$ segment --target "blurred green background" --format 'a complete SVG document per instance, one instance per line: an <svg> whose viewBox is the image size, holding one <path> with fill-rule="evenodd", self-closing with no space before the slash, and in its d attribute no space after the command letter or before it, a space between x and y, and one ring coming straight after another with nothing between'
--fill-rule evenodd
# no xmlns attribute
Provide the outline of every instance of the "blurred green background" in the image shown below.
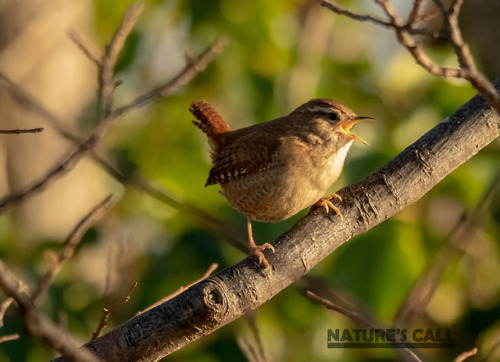
<svg viewBox="0 0 500 362"><path fill-rule="evenodd" d="M176 197L234 225L245 238L245 220L218 194L218 186L203 188L210 166L206 137L192 125L189 104L195 99L208 99L233 129L280 117L311 98L321 97L337 99L361 115L374 116L377 121L356 126L355 132L370 143L370 147L355 143L348 155L343 173L331 191L358 181L379 168L476 94L465 81L439 79L425 73L399 45L390 31L340 17L309 0L243 1L226 0L148 1L138 23L127 42L117 69L117 77L125 82L115 92L114 105L119 106L175 75L190 57L197 54L222 35L230 40L223 53L190 83L174 95L117 120L104 142L131 171L135 169ZM344 316L310 302L301 293L306 286L327 285L383 325L390 325L421 273L433 263L440 249L450 242L450 233L460 222L461 213L470 214L482 201L492 184L498 183L500 143L496 141L451 174L419 201L373 229L345 244L308 274L313 278L289 287L254 313L267 359L271 361L386 361L400 358L395 351L388 349L326 349L327 329L355 328L355 324ZM214 261L222 268L242 260L244 254L197 223L190 213L179 211L126 184L102 176L98 179L115 194L116 206L86 234L73 259L68 262L40 306L51 318L63 321L71 332L85 343L99 324L103 308L119 303L134 282L139 282L130 301L113 312L107 331L158 300L199 278ZM423 328L450 328L457 341L456 349L416 351L426 360L450 360L476 345L484 355L500 342L500 196L490 192L490 203L477 225L467 234L462 253L439 262L446 272L424 313L408 326ZM48 236L24 230L31 228L13 212L0 216L0 257L31 287L45 270L44 252L48 249L58 250L66 234ZM169 356L169 361L246 361L241 345L244 339L255 346L247 318L243 318ZM0 361L43 361L53 356L40 341L29 336L12 306L0 334L21 333L21 339L0 344ZM102 48L108 42L130 1L100 0L88 9L86 35ZM461 20L479 66L493 80L500 72L482 62L500 53L485 37L498 31L499 25L484 21L475 34L474 27L482 17L466 7ZM292 226L304 213L278 224L253 224L257 241L271 241ZM90 99L78 114L75 129L88 130L95 124L95 100ZM455 65L454 53L440 43L427 45L432 57L442 64ZM343 3L363 12L378 12L372 3L348 1ZM407 14L411 1L397 3L402 14ZM476 5L491 13L483 0ZM51 82L72 82L68 79L51 78ZM71 199L71 193L59 196Z"/></svg>

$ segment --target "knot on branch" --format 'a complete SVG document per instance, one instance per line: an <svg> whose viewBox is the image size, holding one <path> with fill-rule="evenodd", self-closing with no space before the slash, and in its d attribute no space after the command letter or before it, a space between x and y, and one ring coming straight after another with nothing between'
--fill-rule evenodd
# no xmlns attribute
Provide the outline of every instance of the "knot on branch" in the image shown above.
<svg viewBox="0 0 500 362"><path fill-rule="evenodd" d="M223 322L228 310L228 302L227 293L224 284L219 283L217 279L213 278L207 278L192 288L199 288L202 296L199 300L202 304L199 309L203 314L201 316L208 327L209 326L213 327Z"/></svg>

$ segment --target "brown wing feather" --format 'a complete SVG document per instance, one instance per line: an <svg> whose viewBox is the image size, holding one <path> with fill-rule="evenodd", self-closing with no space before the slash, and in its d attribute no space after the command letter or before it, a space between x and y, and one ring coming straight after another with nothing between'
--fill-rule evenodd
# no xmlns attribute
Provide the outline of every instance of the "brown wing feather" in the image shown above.
<svg viewBox="0 0 500 362"><path fill-rule="evenodd" d="M238 131L234 131L227 134L227 138L234 138L231 140L226 140L221 143L228 146L221 148L210 171L206 186L218 183L224 183L233 180L242 178L268 169L277 165L278 155L280 151L281 142L279 138L273 137L263 137L261 132L247 134L240 137L236 137Z"/></svg>

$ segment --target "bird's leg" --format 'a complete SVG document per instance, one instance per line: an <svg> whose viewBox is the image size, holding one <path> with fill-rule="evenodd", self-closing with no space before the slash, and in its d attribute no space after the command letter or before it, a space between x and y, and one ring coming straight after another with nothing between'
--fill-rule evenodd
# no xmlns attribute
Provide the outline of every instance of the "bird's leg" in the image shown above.
<svg viewBox="0 0 500 362"><path fill-rule="evenodd" d="M321 198L311 207L314 208L321 207L325 208L327 214L329 213L329 209L331 209L337 214L341 217L341 218L343 222L343 217L341 212L340 211L330 200L334 198L338 198L341 202L342 200L341 196L335 193L330 195L323 198Z"/></svg>
<svg viewBox="0 0 500 362"><path fill-rule="evenodd" d="M247 217L247 226L249 242L249 255L254 255L258 258L259 262L259 264L264 264L264 267L268 269L269 265L262 251L265 249L271 249L274 254L275 250L274 248L271 244L267 243L266 243L260 246L256 245L253 239L252 232L251 220L250 217Z"/></svg>

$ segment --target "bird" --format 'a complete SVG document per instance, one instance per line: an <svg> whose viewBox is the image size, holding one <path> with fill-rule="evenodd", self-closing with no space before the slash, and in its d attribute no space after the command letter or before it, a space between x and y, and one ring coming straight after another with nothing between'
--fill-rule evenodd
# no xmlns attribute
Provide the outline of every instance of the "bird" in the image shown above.
<svg viewBox="0 0 500 362"><path fill-rule="evenodd" d="M352 144L356 140L368 145L363 139L350 131L352 126L361 121L372 117L358 116L346 106L335 100L323 98L315 98L299 106L286 116L240 129L232 130L216 110L205 100L195 100L191 105L189 110L196 119L192 123L207 135L212 163L205 186L220 184L222 194L234 209L246 216L249 247L249 255L253 255L266 269L270 266L263 252L269 248L274 254L275 248L268 242L257 246L252 235L252 221L269 222L278 222L289 218L307 207L323 207L328 214L330 208L343 219L340 211L332 202L333 197L341 200L340 195L334 194L324 197L325 193L341 174L346 156Z"/></svg>

